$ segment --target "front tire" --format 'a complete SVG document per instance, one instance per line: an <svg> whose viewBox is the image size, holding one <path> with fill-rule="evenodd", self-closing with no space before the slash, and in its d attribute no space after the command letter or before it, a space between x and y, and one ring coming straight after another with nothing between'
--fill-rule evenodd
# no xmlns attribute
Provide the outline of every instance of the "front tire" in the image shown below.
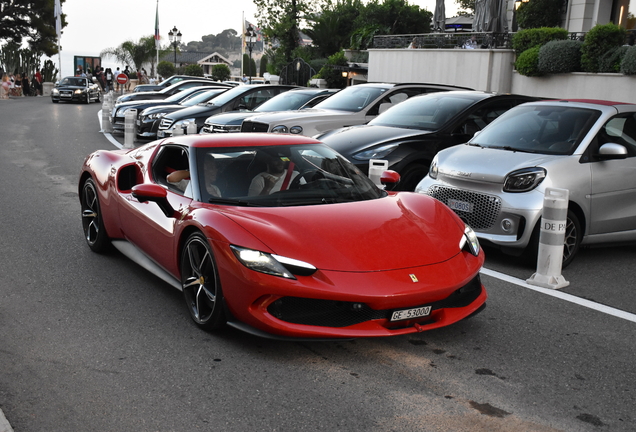
<svg viewBox="0 0 636 432"><path fill-rule="evenodd" d="M101 214L99 199L96 186L92 178L88 178L84 183L81 194L81 202L82 222L84 234L87 244L93 252L101 253L107 251L110 245L110 240L104 226L103 220Z"/></svg>
<svg viewBox="0 0 636 432"><path fill-rule="evenodd" d="M201 233L197 232L190 235L184 245L181 258L181 278L184 297L192 319L199 327L205 330L214 330L223 326L226 320L222 304L223 297L215 260L207 239Z"/></svg>
<svg viewBox="0 0 636 432"><path fill-rule="evenodd" d="M395 189L397 191L414 191L418 183L428 174L429 166L424 164L418 163L412 163L403 169L400 177L400 181L397 185Z"/></svg>

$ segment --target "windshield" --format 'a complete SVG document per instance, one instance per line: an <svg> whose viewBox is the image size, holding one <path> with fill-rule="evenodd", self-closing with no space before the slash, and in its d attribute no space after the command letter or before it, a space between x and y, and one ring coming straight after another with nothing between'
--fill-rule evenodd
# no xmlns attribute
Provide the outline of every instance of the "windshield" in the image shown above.
<svg viewBox="0 0 636 432"><path fill-rule="evenodd" d="M597 110L554 105L532 106L521 105L510 110L502 115L471 140L469 144L515 151L544 154L568 155L572 154L601 113Z"/></svg>
<svg viewBox="0 0 636 432"><path fill-rule="evenodd" d="M276 207L283 206L320 205L373 199L385 196L386 192L378 188L358 169L328 147L323 145L312 144L308 145L226 148L196 148L197 180L201 189L200 193L203 201L220 204Z"/></svg>
<svg viewBox="0 0 636 432"><path fill-rule="evenodd" d="M300 109L305 104L315 96L315 93L308 94L300 91L289 91L276 96L263 104L253 111L258 112L267 112L284 111Z"/></svg>
<svg viewBox="0 0 636 432"><path fill-rule="evenodd" d="M64 78L61 82L60 85L79 86L86 86L87 84L87 80L86 78L66 77L68 78Z"/></svg>
<svg viewBox="0 0 636 432"><path fill-rule="evenodd" d="M366 86L352 86L344 89L315 106L318 109L327 109L354 112L360 111L378 98L388 90L385 88Z"/></svg>
<svg viewBox="0 0 636 432"><path fill-rule="evenodd" d="M238 86L228 90L214 100L208 103L218 106L221 106L227 103L246 92L249 89L244 86Z"/></svg>
<svg viewBox="0 0 636 432"><path fill-rule="evenodd" d="M183 105L188 106L193 106L198 104L202 104L206 103L220 94L226 91L225 87L220 89L217 89L205 91L201 93L197 93L194 95L190 96L180 103Z"/></svg>
<svg viewBox="0 0 636 432"><path fill-rule="evenodd" d="M440 129L445 123L456 115L475 103L476 99L474 95L454 95L447 93L436 93L423 96L416 96L396 105L378 116L369 123L373 125L428 130L432 131Z"/></svg>
<svg viewBox="0 0 636 432"><path fill-rule="evenodd" d="M197 94L197 93L205 90L198 88L194 87L196 88L190 88L177 93L166 98L165 101L172 102L178 102L183 99L192 96L193 94Z"/></svg>

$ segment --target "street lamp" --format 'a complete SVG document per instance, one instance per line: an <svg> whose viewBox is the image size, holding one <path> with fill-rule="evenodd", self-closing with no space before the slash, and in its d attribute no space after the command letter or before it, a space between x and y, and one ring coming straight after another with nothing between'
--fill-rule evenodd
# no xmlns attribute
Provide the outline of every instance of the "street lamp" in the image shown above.
<svg viewBox="0 0 636 432"><path fill-rule="evenodd" d="M171 30L170 30L168 34L170 43L174 48L174 58L175 68L177 65L177 58L176 56L177 48L180 43L182 36L181 32L175 27Z"/></svg>
<svg viewBox="0 0 636 432"><path fill-rule="evenodd" d="M245 39L247 47L249 51L249 63L248 68L249 78L249 82L251 85L252 70L251 72L252 51L254 46L256 42L256 34L251 24L250 23L245 34Z"/></svg>

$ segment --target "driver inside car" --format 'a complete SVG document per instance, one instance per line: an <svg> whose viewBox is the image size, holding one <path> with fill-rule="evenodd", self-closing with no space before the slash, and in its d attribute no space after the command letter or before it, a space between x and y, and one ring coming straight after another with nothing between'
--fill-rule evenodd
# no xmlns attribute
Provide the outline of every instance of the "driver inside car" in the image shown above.
<svg viewBox="0 0 636 432"><path fill-rule="evenodd" d="M269 157L266 162L267 170L258 174L252 179L248 192L248 196L262 195L266 195L283 190L288 189L289 185L299 172L294 170L294 164L287 157ZM284 164L289 163L286 169Z"/></svg>

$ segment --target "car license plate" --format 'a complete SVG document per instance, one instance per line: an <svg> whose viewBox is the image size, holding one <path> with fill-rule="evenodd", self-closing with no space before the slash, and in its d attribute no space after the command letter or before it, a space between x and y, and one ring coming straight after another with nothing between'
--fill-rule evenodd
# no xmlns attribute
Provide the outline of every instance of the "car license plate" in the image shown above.
<svg viewBox="0 0 636 432"><path fill-rule="evenodd" d="M426 316L430 314L432 307L430 306L424 306L424 307L395 311L393 313L390 320L395 321L418 318Z"/></svg>
<svg viewBox="0 0 636 432"><path fill-rule="evenodd" d="M453 199L449 199L448 201L448 205L452 210L456 210L468 213L472 213L473 211L473 204L468 202L461 201Z"/></svg>

